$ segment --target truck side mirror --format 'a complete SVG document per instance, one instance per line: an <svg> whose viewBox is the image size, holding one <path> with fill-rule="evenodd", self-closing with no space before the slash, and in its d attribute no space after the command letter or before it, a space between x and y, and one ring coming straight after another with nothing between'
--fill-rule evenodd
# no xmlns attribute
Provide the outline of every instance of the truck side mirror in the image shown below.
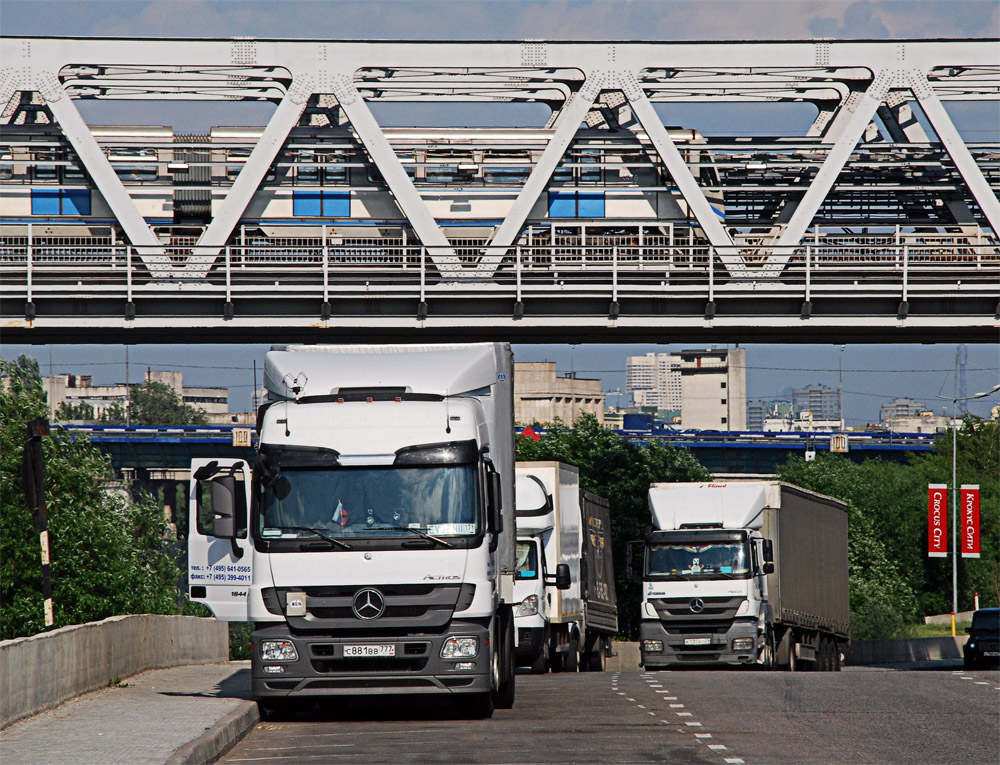
<svg viewBox="0 0 1000 765"><path fill-rule="evenodd" d="M770 562L774 560L773 553L773 541L769 539L764 539L762 546L763 557L765 562Z"/></svg>
<svg viewBox="0 0 1000 765"><path fill-rule="evenodd" d="M558 564L556 567L556 573L555 577L556 583L556 589L563 590L569 589L571 582L570 570L568 564Z"/></svg>
<svg viewBox="0 0 1000 765"><path fill-rule="evenodd" d="M502 493L501 478L500 474L494 471L488 474L488 505L489 513L490 531L495 534L500 534L503 530L502 499Z"/></svg>
<svg viewBox="0 0 1000 765"><path fill-rule="evenodd" d="M628 542L626 546L626 577L630 579L634 578L635 574L633 563L636 553L636 548L644 544L641 540L634 540Z"/></svg>
<svg viewBox="0 0 1000 765"><path fill-rule="evenodd" d="M764 574L771 574L775 571L775 567L773 562L766 562L763 566L763 570Z"/></svg>

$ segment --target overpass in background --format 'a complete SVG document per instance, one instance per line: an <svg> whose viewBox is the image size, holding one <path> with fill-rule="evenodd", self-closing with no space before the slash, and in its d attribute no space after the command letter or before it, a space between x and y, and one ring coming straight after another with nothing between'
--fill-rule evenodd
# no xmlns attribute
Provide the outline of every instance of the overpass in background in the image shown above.
<svg viewBox="0 0 1000 765"><path fill-rule="evenodd" d="M256 435L254 429L238 426L134 427L66 425L65 429L72 437L86 437L111 459L117 478L138 482L167 508L182 534L185 526L190 461L195 458L244 459L252 463L255 456ZM839 446L834 440L838 434L826 432L767 433L761 432L685 432L653 433L638 431L616 431L623 439L639 444L652 442L690 449L697 460L715 475L724 476L773 474L779 466L793 456L806 456L808 452L827 452L841 448L845 457L857 462L874 458L892 461L906 461L911 453L930 452L936 435L927 433L908 433L853 432L842 434ZM537 431L544 438L545 429Z"/></svg>
<svg viewBox="0 0 1000 765"><path fill-rule="evenodd" d="M518 342L719 341L994 341L1000 323L1000 142L968 140L951 120L954 107L1000 100L1000 43L997 39L749 42L445 42L117 39L4 37L0 41L4 69L0 85L0 316L7 342L198 342L507 339ZM175 101L272 105L266 126L217 126L199 135L164 126L89 125L77 105L91 101L128 101L137 112ZM405 107L415 120L432 107L492 109L495 115L520 104L541 104L546 115L531 127L382 127L388 106ZM758 116L723 136L711 124L673 126L678 106L759 106ZM773 104L810 104L814 120L802 136L782 131L766 109Z"/></svg>

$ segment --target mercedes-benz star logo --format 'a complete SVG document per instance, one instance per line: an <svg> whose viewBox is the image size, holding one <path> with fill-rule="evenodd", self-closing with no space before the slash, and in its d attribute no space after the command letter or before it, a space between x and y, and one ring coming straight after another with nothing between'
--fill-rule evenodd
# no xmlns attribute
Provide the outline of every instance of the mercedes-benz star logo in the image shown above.
<svg viewBox="0 0 1000 765"><path fill-rule="evenodd" d="M705 606L704 601L699 598L695 598L690 601L689 606L691 612L696 614L700 613L704 610Z"/></svg>
<svg viewBox="0 0 1000 765"><path fill-rule="evenodd" d="M368 620L376 619L383 615L385 608L384 596L378 591L374 589L362 589L357 592L353 599L352 608L353 612L359 619Z"/></svg>

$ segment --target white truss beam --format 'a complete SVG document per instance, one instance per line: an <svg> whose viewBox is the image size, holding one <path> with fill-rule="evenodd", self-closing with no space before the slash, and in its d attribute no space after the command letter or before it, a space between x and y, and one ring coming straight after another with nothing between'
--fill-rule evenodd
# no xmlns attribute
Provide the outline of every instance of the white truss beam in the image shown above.
<svg viewBox="0 0 1000 765"><path fill-rule="evenodd" d="M491 275L499 264L506 250L516 241L531 210L546 188L552 176L600 91L599 77L589 78L577 93L573 94L560 111L555 132L543 152L491 242L492 247L482 259L477 270L477 275Z"/></svg>
<svg viewBox="0 0 1000 765"><path fill-rule="evenodd" d="M206 273L233 232L292 129L297 123L311 95L308 88L298 88L293 85L272 116L225 199L200 239L197 254L191 257L185 270L191 272Z"/></svg>
<svg viewBox="0 0 1000 765"><path fill-rule="evenodd" d="M840 108L852 114L850 118L836 120L837 129L829 131L828 135L836 140L810 186L797 205L777 243L779 247L787 248L798 244L830 191L887 92L887 74L883 72L872 83L864 94L853 95ZM791 255L786 250L770 256L764 270L771 272L783 270Z"/></svg>
<svg viewBox="0 0 1000 765"><path fill-rule="evenodd" d="M635 115L671 176L712 246L718 249L722 260L732 275L744 270L742 259L732 251L733 241L715 213L670 137L663 123L643 91L636 82L622 73L622 89L632 108Z"/></svg>
<svg viewBox="0 0 1000 765"><path fill-rule="evenodd" d="M995 232L1000 231L1000 203L969 151L942 104L935 94L926 78L921 72L911 71L912 90L927 118L983 212Z"/></svg>
<svg viewBox="0 0 1000 765"><path fill-rule="evenodd" d="M137 253L154 278L167 278L174 271L164 254L162 246L142 216L121 180L113 168L71 99L66 96L54 75L49 75L51 79L41 92L53 116L59 125L128 238L136 248Z"/></svg>
<svg viewBox="0 0 1000 765"><path fill-rule="evenodd" d="M397 203L434 263L442 273L454 273L461 270L461 264L446 236L430 212L364 100L349 79L343 75L335 79L333 90L340 105L395 198Z"/></svg>

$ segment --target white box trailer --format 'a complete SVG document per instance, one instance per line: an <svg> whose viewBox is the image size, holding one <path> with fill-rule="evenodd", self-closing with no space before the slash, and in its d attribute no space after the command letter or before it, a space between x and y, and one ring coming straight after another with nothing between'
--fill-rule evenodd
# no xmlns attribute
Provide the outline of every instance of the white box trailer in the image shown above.
<svg viewBox="0 0 1000 765"><path fill-rule="evenodd" d="M550 669L554 671L603 670L617 624L608 500L581 489L578 468L561 462L518 462L516 466L516 501L518 524L518 564L515 582L515 622L518 634L517 663L540 673Z"/></svg>
<svg viewBox="0 0 1000 765"><path fill-rule="evenodd" d="M643 599L640 631L642 663L649 669L684 664L754 664L793 669L837 670L849 644L849 606L847 505L842 501L778 481L747 480L722 482L653 484L648 491L653 527L644 542Z"/></svg>

